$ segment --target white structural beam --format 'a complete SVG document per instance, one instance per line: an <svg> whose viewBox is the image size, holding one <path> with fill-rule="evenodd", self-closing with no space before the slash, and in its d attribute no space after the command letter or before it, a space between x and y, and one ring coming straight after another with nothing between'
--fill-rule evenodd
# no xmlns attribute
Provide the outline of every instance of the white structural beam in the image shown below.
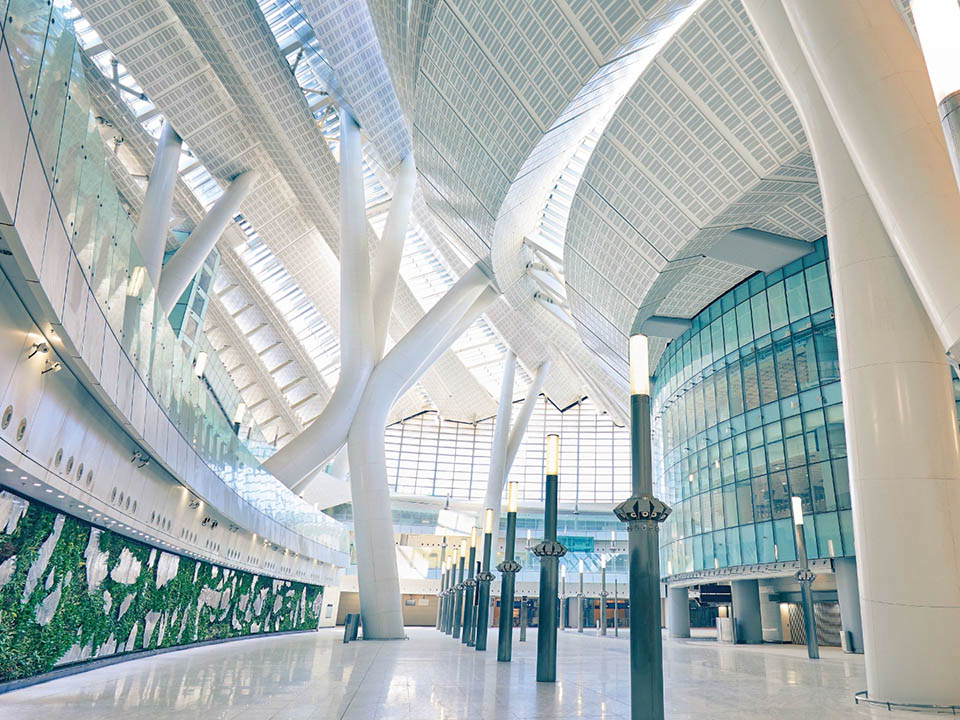
<svg viewBox="0 0 960 720"><path fill-rule="evenodd" d="M551 365L551 360L547 359L538 368L536 374L528 388L527 393L510 433L507 449L504 476L508 476L517 455L530 419L534 410Z"/></svg>
<svg viewBox="0 0 960 720"><path fill-rule="evenodd" d="M343 107L341 114L341 155L340 170L341 192L341 222L340 275L341 289L340 326L341 370L337 387L320 416L306 429L262 464L288 487L296 486L323 466L344 444L356 410L376 361L374 349L374 327L370 286L370 265L364 201L360 129L352 115Z"/></svg>
<svg viewBox="0 0 960 720"><path fill-rule="evenodd" d="M868 696L872 699L904 703L960 705L956 668L960 666L960 514L960 439L948 363L936 332L885 228L876 193L870 190L864 164L854 162L821 90L822 76L815 81L780 0L742 0L774 67L798 112L809 140L823 194L835 308L862 616ZM848 17L833 17L835 7L844 6L841 16L867 6L881 24L884 3L841 1L809 4L815 18L795 11L793 17L811 20L793 29L833 36L839 44L863 45L863 27L847 28ZM864 59L849 58L858 65L878 59L869 52ZM847 75L843 57L831 72ZM889 147L881 152L900 155L899 149ZM899 114L892 101L884 111ZM860 111L870 115L869 102ZM930 235L931 246L940 236Z"/></svg>
<svg viewBox="0 0 960 720"><path fill-rule="evenodd" d="M507 472L507 457L513 401L514 380L516 367L516 355L508 350L505 358L497 416L495 420L487 484L484 501L479 513L478 526L483 528L483 517L487 508L493 509L493 532L495 537L498 535L502 493Z"/></svg>
<svg viewBox="0 0 960 720"><path fill-rule="evenodd" d="M154 288L159 287L163 257L172 209L174 191L178 178L178 168L182 144L181 138L175 132L169 122L164 122L148 183L140 216L136 227L135 242L142 255L147 274Z"/></svg>
<svg viewBox="0 0 960 720"><path fill-rule="evenodd" d="M398 282L399 270L413 199L416 181L416 170L412 155L408 155L401 164L394 190L389 212L375 258L373 272L372 302L375 337L375 356L378 361L383 355Z"/></svg>
<svg viewBox="0 0 960 720"><path fill-rule="evenodd" d="M162 308L169 313L179 299L214 248L221 235L237 213L241 204L259 179L259 172L250 170L238 176L221 195L162 270L157 295Z"/></svg>
<svg viewBox="0 0 960 720"><path fill-rule="evenodd" d="M960 348L960 283L956 283L956 271L960 264L960 243L956 242L960 219L960 195L944 143L935 100L920 49L892 3L863 0L841 0L834 2L810 2L806 0L783 0L785 10L837 128L891 240L928 313L945 349L956 357Z"/></svg>
<svg viewBox="0 0 960 720"><path fill-rule="evenodd" d="M407 380L397 397L402 397L434 364L452 345L467 330L498 296L497 291L491 286L487 286L474 303L474 307L464 315L444 337L442 341L434 348L430 352L420 366Z"/></svg>
<svg viewBox="0 0 960 720"><path fill-rule="evenodd" d="M424 316L392 349L372 372L350 430L348 447L351 472L351 489L361 611L365 639L391 639L404 637L399 584L388 483L386 474L384 432L387 416L401 389L422 365L432 348L439 344L468 312L482 312L475 303L489 286L489 279L476 264Z"/></svg>

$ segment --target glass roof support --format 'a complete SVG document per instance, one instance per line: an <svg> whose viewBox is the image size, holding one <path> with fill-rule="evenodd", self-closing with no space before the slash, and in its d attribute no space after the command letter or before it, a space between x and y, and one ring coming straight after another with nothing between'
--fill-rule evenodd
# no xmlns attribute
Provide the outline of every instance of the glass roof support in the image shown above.
<svg viewBox="0 0 960 720"><path fill-rule="evenodd" d="M164 122L136 230L135 241L144 259L147 274L154 288L159 286L163 257L172 209L174 191L178 178L178 166L181 153L182 140L173 129L169 122Z"/></svg>
<svg viewBox="0 0 960 720"><path fill-rule="evenodd" d="M374 326L371 295L369 248L367 240L360 127L345 107L341 107L341 143L340 182L341 186L340 323L341 372L336 389L320 416L295 438L262 464L288 487L301 490L313 475L343 446L368 381L376 363L374 347Z"/></svg>
<svg viewBox="0 0 960 720"><path fill-rule="evenodd" d="M486 307L477 303L490 286L490 280L478 264L470 269L391 350L372 372L349 433L348 449L351 472L351 489L361 611L365 639L391 639L404 637L399 584L385 455L384 430L389 412L403 387L412 379L417 379L433 349L447 338L452 330L469 314L474 321Z"/></svg>
<svg viewBox="0 0 960 720"><path fill-rule="evenodd" d="M504 362L504 367L497 415L494 426L494 430L488 474L488 479L484 502L478 513L478 522L483 526L483 514L488 507L493 510L491 529L495 537L498 535L503 491L508 469L506 465L513 401L514 378L516 367L516 355L508 350Z"/></svg>
<svg viewBox="0 0 960 720"><path fill-rule="evenodd" d="M156 296L165 312L170 312L214 248L220 237L233 218L237 215L240 205L247 197L259 178L259 172L250 170L237 177L217 200L162 270Z"/></svg>
<svg viewBox="0 0 960 720"><path fill-rule="evenodd" d="M372 302L375 337L374 344L377 360L382 359L398 280L404 245L413 199L416 180L416 170L412 154L406 156L402 162L395 187L390 209L378 248L373 267Z"/></svg>

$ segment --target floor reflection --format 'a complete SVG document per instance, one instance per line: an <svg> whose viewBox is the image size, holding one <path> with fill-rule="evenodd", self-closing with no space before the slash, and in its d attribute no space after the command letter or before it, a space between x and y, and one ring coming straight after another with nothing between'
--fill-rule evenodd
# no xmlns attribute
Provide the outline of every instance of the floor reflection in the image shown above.
<svg viewBox="0 0 960 720"><path fill-rule="evenodd" d="M626 632L617 638L565 632L559 635L558 682L552 685L535 683L536 633L531 630L525 643L514 642L513 663L497 663L495 629L490 649L483 654L431 629L410 628L408 641L342 643L342 630L254 639L176 652L96 670L0 696L0 720L34 718L120 720L195 718L223 720L368 720L382 718L500 720L579 718L611 720L629 717L629 658ZM863 658L825 648L820 662L807 661L805 648L786 646L727 646L703 640L665 640L666 716L672 720L833 719L881 717L890 720L908 715L854 705L852 693L864 687Z"/></svg>

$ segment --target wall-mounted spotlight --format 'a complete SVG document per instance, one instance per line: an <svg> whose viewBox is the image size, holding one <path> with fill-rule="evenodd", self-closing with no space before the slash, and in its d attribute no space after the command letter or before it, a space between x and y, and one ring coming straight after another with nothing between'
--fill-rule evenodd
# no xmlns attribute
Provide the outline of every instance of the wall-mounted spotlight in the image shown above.
<svg viewBox="0 0 960 720"><path fill-rule="evenodd" d="M50 359L46 359L44 363L44 368L41 372L41 374L45 374L49 372L59 372L62 368L62 364L58 361L51 361Z"/></svg>
<svg viewBox="0 0 960 720"><path fill-rule="evenodd" d="M33 357L39 353L45 354L49 352L49 345L44 341L40 341L31 345L30 351L27 356L29 358Z"/></svg>

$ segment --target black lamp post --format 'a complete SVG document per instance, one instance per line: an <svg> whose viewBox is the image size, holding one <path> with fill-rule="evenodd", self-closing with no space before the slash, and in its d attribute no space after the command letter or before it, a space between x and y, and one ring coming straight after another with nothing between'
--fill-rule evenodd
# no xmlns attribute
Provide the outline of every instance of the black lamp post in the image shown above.
<svg viewBox="0 0 960 720"><path fill-rule="evenodd" d="M478 583L478 591L475 650L480 651L486 650L489 621L490 599L490 584L495 577L490 571L490 566L492 550L493 520L493 508L486 508L484 516L484 540L482 569L476 579Z"/></svg>
<svg viewBox="0 0 960 720"><path fill-rule="evenodd" d="M518 502L518 482L509 482L508 489L508 507L506 531L504 560L497 567L501 574L501 611L499 621L498 648L498 662L509 662L512 657L513 608L514 604L516 574L521 569L521 565L515 559L516 529Z"/></svg>
<svg viewBox="0 0 960 720"><path fill-rule="evenodd" d="M793 520L795 529L800 569L796 572L796 577L801 587L801 594L806 638L809 659L819 659L819 649L812 591L812 585L816 576L810 568L806 548L803 526L804 522L803 518L802 501L801 497L793 496L791 500Z"/></svg>
<svg viewBox="0 0 960 720"><path fill-rule="evenodd" d="M629 598L631 678L631 720L662 720L664 715L662 644L660 625L659 560L659 526L671 512L671 508L653 495L651 444L648 343L646 335L638 334L630 337L632 496L613 510L620 521L627 524L629 543Z"/></svg>
<svg viewBox="0 0 960 720"><path fill-rule="evenodd" d="M540 559L541 566L540 575L539 596L540 616L537 637L537 682L556 682L556 661L558 606L557 598L559 558L566 554L566 549L557 539L557 514L559 458L559 436L555 434L547 435L546 464L544 540L535 547L533 551Z"/></svg>

